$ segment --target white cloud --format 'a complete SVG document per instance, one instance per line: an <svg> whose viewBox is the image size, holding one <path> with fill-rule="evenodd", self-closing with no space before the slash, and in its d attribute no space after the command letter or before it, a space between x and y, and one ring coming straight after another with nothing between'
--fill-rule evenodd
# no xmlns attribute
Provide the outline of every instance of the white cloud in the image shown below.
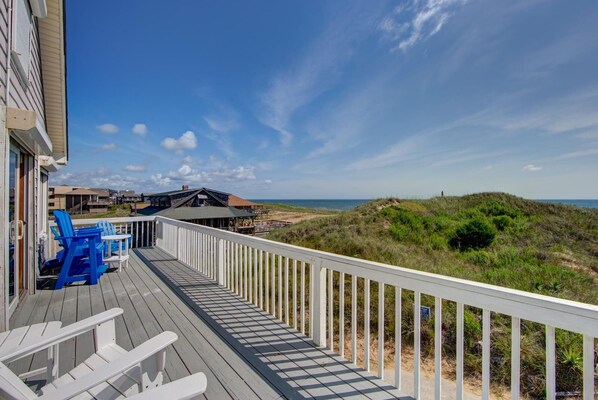
<svg viewBox="0 0 598 400"><path fill-rule="evenodd" d="M193 149L197 147L197 140L194 131L186 131L177 139L169 137L165 139L161 142L161 146L165 149L175 151L180 153L185 150Z"/></svg>
<svg viewBox="0 0 598 400"><path fill-rule="evenodd" d="M151 182L162 187L171 186L178 182L182 182L199 186L214 182L218 185L228 182L235 182L252 181L256 179L254 166L239 166L232 168L228 166L222 166L208 170L199 170L185 164L176 170L171 171L166 174L155 174L150 177Z"/></svg>
<svg viewBox="0 0 598 400"><path fill-rule="evenodd" d="M147 127L145 124L141 123L135 123L132 129L132 133L139 136L144 137L147 133Z"/></svg>
<svg viewBox="0 0 598 400"><path fill-rule="evenodd" d="M419 42L425 40L439 32L451 16L451 12L454 6L464 4L467 0L411 0L396 7L391 14L382 19L378 24L378 28L382 33L383 38L393 43L392 52L399 50L406 51Z"/></svg>
<svg viewBox="0 0 598 400"><path fill-rule="evenodd" d="M534 172L542 170L542 168L541 166L537 166L533 164L527 164L529 165L525 165L522 169L522 171L530 172Z"/></svg>
<svg viewBox="0 0 598 400"><path fill-rule="evenodd" d="M238 129L240 126L238 122L233 118L225 119L221 119L213 117L204 117L204 120L208 125L210 129L222 133L227 133L234 130Z"/></svg>
<svg viewBox="0 0 598 400"><path fill-rule="evenodd" d="M115 125L110 123L107 123L96 126L96 129L102 133L107 134L116 134L119 130L118 126Z"/></svg>
<svg viewBox="0 0 598 400"><path fill-rule="evenodd" d="M110 143L102 145L102 150L108 151L115 150L117 146L115 143Z"/></svg>
<svg viewBox="0 0 598 400"><path fill-rule="evenodd" d="M273 180L268 179L264 180L264 183L269 185L270 183L271 185L272 181Z"/></svg>
<svg viewBox="0 0 598 400"><path fill-rule="evenodd" d="M342 72L342 68L355 52L354 46L369 34L373 20L377 20L379 13L379 5L374 2L368 2L355 7L336 12L325 30L306 51L299 52L299 58L285 71L279 74L272 79L268 88L261 96L263 109L259 116L260 122L276 131L283 146L289 146L294 138L292 122L295 113L311 103L337 83Z"/></svg>
<svg viewBox="0 0 598 400"><path fill-rule="evenodd" d="M130 164L131 165L126 165L124 169L129 172L144 172L146 171L146 167L144 165L140 165Z"/></svg>

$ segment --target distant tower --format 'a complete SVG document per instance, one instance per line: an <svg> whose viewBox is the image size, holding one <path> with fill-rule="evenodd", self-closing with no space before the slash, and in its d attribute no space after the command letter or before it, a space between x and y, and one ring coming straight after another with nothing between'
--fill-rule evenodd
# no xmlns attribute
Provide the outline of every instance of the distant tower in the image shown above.
<svg viewBox="0 0 598 400"><path fill-rule="evenodd" d="M444 197L444 191L441 191L441 197Z"/></svg>

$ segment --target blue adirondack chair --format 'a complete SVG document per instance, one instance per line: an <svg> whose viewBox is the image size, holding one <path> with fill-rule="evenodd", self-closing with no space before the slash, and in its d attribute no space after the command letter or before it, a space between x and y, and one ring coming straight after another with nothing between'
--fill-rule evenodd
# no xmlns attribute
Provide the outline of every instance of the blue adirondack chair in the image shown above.
<svg viewBox="0 0 598 400"><path fill-rule="evenodd" d="M120 233L116 229L115 225L107 221L103 220L96 223L96 227L102 229L102 236L115 235ZM119 251L119 242L113 242L110 249L105 248L105 252L108 253L108 251L115 253ZM129 237L128 243L129 247L133 247L132 246L134 235L130 234L130 239Z"/></svg>
<svg viewBox="0 0 598 400"><path fill-rule="evenodd" d="M102 236L116 235L117 233L115 226L111 223L103 220L96 223L96 227L102 231ZM112 242L109 248L105 247L104 252L105 250L105 256L107 256L112 252L118 252L119 248L119 242Z"/></svg>
<svg viewBox="0 0 598 400"><path fill-rule="evenodd" d="M59 233L56 238L64 249L57 253L57 259L58 263L61 267L56 284L55 289L62 289L66 283L81 281L85 281L90 284L96 284L103 273L107 270L108 266L103 261L103 252L104 246L101 237L101 229L94 227L75 230L73 227L70 215L64 211L56 210L54 214Z"/></svg>

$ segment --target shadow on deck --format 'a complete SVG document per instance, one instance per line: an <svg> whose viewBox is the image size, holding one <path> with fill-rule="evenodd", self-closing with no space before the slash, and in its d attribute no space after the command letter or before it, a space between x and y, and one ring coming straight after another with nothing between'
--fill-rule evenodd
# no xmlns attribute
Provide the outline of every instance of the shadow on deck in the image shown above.
<svg viewBox="0 0 598 400"><path fill-rule="evenodd" d="M113 307L122 307L125 314L116 320L117 340L124 348L129 349L165 330L176 332L180 339L168 350L165 381L170 381L201 371L207 374L208 388L203 397L210 399L273 399L282 398L297 399L314 398L318 399L349 398L387 399L404 398L394 387L327 350L318 348L310 339L162 251L154 248L133 250L129 268L120 273L111 272L102 277L98 286L71 286L59 291L41 290L38 294L29 296L21 304L11 319L11 328L44 321L61 320L66 325ZM88 334L63 344L60 349L60 372L67 371L90 355L93 347L93 336ZM44 365L44 356L37 356L15 362L11 369L21 372ZM42 382L30 381L33 386Z"/></svg>
<svg viewBox="0 0 598 400"><path fill-rule="evenodd" d="M268 381L287 398L315 398L319 399L346 398L365 398L378 399L399 397L400 393L385 382L355 366L331 352L317 347L312 340L303 335L194 270L182 264L162 251L154 249L137 249L137 255L159 276L219 335Z"/></svg>

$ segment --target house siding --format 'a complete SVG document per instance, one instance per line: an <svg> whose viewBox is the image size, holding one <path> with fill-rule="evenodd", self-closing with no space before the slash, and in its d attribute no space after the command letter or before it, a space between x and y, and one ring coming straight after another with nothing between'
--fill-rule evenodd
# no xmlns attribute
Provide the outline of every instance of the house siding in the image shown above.
<svg viewBox="0 0 598 400"><path fill-rule="evenodd" d="M7 80L7 66L6 66L8 47L7 49L8 41L8 0L0 0L0 72L0 104L5 105L6 103L5 95Z"/></svg>
<svg viewBox="0 0 598 400"><path fill-rule="evenodd" d="M23 77L17 75L20 73L14 67L11 73L8 105L13 107L35 111L39 120L45 121L45 115L43 101L43 92L41 80L41 69L40 54L37 18L34 17L31 27L31 62L29 68L29 75L27 84L22 83ZM8 23L4 28L8 30ZM5 41L4 47L9 44Z"/></svg>

